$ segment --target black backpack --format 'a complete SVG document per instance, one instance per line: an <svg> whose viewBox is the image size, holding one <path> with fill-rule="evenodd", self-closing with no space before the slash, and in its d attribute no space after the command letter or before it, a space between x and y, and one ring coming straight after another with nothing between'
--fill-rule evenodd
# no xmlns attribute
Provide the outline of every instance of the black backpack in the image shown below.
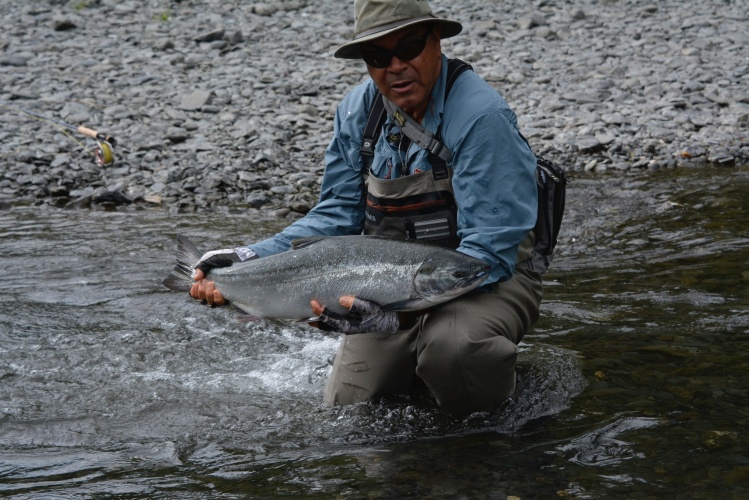
<svg viewBox="0 0 749 500"><path fill-rule="evenodd" d="M542 273L546 271L551 262L561 226L565 205L567 178L564 170L558 164L537 155L536 179L538 194L538 209L537 218L534 228L535 239L534 254L528 267L535 271ZM360 152L366 172L370 169L374 154L374 146L386 117L385 107L379 90L375 96L363 134ZM436 138L437 148L429 148L429 159L435 179L445 179L448 173L446 162L433 151L443 148L439 130ZM469 64L459 59L449 59L448 64L448 74L445 95L445 101L457 77L465 71L473 69ZM529 147L528 141L523 137Z"/></svg>

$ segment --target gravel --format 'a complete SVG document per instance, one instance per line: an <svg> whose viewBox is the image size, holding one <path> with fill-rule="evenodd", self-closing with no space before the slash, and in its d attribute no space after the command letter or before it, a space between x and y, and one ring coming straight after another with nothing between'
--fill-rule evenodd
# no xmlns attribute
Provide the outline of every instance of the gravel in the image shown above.
<svg viewBox="0 0 749 500"><path fill-rule="evenodd" d="M353 9L351 0L280 0L265 3L236 0L89 0L0 2L0 16L9 21L0 33L0 207L34 204L76 208L132 204L178 211L248 209L295 219L315 205L336 104L352 87L367 77L363 62L333 59L334 49L353 36ZM443 53L466 60L506 98L518 115L521 128L536 152L563 165L568 171L602 175L710 165L733 168L749 165L749 46L746 42L749 20L744 0L664 1L613 0L585 1L431 0L436 14L463 22L464 32L443 42ZM65 129L19 111L26 110L76 126L83 125L116 137L114 165L102 168L94 162L95 142Z"/></svg>

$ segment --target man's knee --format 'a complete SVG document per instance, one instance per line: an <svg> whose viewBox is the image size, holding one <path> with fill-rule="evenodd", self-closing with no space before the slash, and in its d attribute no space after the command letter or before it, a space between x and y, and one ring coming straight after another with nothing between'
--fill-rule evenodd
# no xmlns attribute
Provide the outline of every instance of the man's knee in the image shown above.
<svg viewBox="0 0 749 500"><path fill-rule="evenodd" d="M342 340L324 394L325 402L331 405L340 404L351 404L372 399L379 396L407 392L414 380L415 357L412 345L412 339L415 335L415 331L401 331L393 335L380 333L369 333L346 336Z"/></svg>
<svg viewBox="0 0 749 500"><path fill-rule="evenodd" d="M453 415L460 416L477 411L485 411L496 407L513 393L515 385L515 367L517 356L517 346L505 337L495 335L476 340L471 334L450 335L435 339L418 355L417 374L424 382L433 394L442 408Z"/></svg>

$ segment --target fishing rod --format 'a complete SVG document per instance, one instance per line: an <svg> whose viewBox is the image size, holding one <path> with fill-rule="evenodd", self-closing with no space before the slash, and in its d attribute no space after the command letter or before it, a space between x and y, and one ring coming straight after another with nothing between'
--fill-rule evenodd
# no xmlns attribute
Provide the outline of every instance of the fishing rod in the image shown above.
<svg viewBox="0 0 749 500"><path fill-rule="evenodd" d="M96 141L97 145L93 152L97 163L103 167L112 165L114 162L113 146L117 144L114 137L105 134L84 126L77 126L24 109L10 104L5 101L0 101L0 106L16 111L39 120L51 123L85 150L90 153L92 153L88 148L73 137L68 131L77 132Z"/></svg>

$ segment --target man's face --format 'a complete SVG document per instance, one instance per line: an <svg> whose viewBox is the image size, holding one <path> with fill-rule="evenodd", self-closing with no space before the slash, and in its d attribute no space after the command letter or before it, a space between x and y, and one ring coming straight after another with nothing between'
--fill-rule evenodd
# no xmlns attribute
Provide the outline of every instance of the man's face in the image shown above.
<svg viewBox="0 0 749 500"><path fill-rule="evenodd" d="M401 29L369 43L362 44L362 53L380 50L394 51L414 44L418 45L418 40L427 35L423 51L409 60L403 60L394 54L387 67L379 68L367 65L368 71L376 86L384 96L419 122L423 119L430 101L432 91L439 78L441 67L440 26L422 24Z"/></svg>

